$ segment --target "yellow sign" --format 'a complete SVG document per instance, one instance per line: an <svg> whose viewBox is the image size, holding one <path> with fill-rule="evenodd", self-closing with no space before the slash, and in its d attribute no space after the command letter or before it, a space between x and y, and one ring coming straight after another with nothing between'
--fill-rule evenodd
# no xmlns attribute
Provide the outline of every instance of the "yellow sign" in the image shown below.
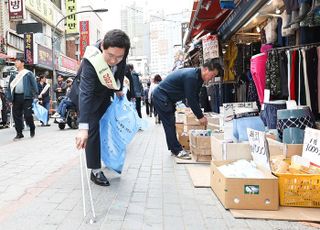
<svg viewBox="0 0 320 230"><path fill-rule="evenodd" d="M47 0L26 0L25 2L27 10L28 10L49 24L53 26L55 26L55 25L59 19L63 17L63 15L59 12L57 8L51 1ZM63 30L64 28L63 24L62 22L59 26L58 24L58 29Z"/></svg>
<svg viewBox="0 0 320 230"><path fill-rule="evenodd" d="M71 15L66 18L66 34L69 34L78 33L78 26L76 14L72 14L75 13L77 11L76 4L76 0L66 0L66 15Z"/></svg>

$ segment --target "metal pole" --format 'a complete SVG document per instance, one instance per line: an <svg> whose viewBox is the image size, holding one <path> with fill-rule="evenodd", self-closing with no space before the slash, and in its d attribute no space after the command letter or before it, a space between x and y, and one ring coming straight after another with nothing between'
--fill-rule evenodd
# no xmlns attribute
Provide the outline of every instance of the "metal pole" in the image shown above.
<svg viewBox="0 0 320 230"><path fill-rule="evenodd" d="M54 47L55 42L60 38L58 36L55 40L54 36L57 29L58 25L68 17L70 17L70 16L82 13L92 12L99 13L106 12L109 10L107 9L92 9L90 10L86 10L80 11L73 13L67 15L60 19L53 28L52 31L51 39L52 57L52 72L53 70L51 86L51 91L52 103L54 100L52 99L56 99L55 97L54 90L54 86L56 78L56 75L55 60L56 59Z"/></svg>

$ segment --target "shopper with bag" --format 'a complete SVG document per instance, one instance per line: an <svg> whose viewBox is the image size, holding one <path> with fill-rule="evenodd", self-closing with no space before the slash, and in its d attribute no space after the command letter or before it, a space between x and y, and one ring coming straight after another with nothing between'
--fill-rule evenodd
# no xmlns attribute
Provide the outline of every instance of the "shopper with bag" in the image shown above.
<svg viewBox="0 0 320 230"><path fill-rule="evenodd" d="M95 46L87 46L81 65L79 92L79 130L76 139L76 147L79 149L85 149L86 155L87 167L91 169L91 180L96 184L102 186L109 186L110 183L101 170L100 135L99 126L99 122L101 118L106 111L111 102L111 98L116 91L117 96L123 96L122 88L123 80L125 72L126 60L130 47L130 39L123 31L116 29L106 33L103 40L98 42ZM72 89L70 94L72 94Z"/></svg>
<svg viewBox="0 0 320 230"><path fill-rule="evenodd" d="M40 92L38 97L39 101L40 106L41 105L48 111L47 120L48 121L44 122L41 121L42 125L40 126L50 126L49 121L50 102L50 94L49 96L50 88L50 84L46 82L46 78L45 75L40 75L39 80L38 86L39 92Z"/></svg>

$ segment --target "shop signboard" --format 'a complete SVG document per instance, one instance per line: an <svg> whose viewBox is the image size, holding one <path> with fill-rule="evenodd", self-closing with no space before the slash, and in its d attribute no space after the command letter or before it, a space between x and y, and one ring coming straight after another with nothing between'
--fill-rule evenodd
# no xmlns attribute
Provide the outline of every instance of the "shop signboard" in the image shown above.
<svg viewBox="0 0 320 230"><path fill-rule="evenodd" d="M25 9L24 0L9 0L8 2L9 16L9 20L12 21L22 21L24 19L25 13Z"/></svg>
<svg viewBox="0 0 320 230"><path fill-rule="evenodd" d="M86 47L90 44L89 31L89 21L80 21L80 58L82 58L84 54Z"/></svg>
<svg viewBox="0 0 320 230"><path fill-rule="evenodd" d="M74 74L76 74L76 73L78 69L78 61L76 60L61 54L59 56L58 66L58 70Z"/></svg>
<svg viewBox="0 0 320 230"><path fill-rule="evenodd" d="M65 16L63 16L63 15L55 5L49 0L25 0L26 9L49 24L53 26L55 26L58 21ZM60 30L64 30L64 25L65 24L61 23L56 27Z"/></svg>
<svg viewBox="0 0 320 230"><path fill-rule="evenodd" d="M78 33L77 22L77 16L78 15L74 14L77 10L76 4L76 0L66 0L66 15L70 15L66 18L66 34L73 34Z"/></svg>
<svg viewBox="0 0 320 230"><path fill-rule="evenodd" d="M42 65L51 69L52 67L52 51L49 49L43 46L39 45L38 46L38 63L36 63Z"/></svg>
<svg viewBox="0 0 320 230"><path fill-rule="evenodd" d="M33 33L25 33L24 36L24 55L25 63L30 65L33 64L34 64L34 47L33 43L34 43L33 37Z"/></svg>
<svg viewBox="0 0 320 230"><path fill-rule="evenodd" d="M212 35L208 34L202 39L203 49L203 56L204 60L206 60L214 58L218 58L219 56L219 44L217 35Z"/></svg>

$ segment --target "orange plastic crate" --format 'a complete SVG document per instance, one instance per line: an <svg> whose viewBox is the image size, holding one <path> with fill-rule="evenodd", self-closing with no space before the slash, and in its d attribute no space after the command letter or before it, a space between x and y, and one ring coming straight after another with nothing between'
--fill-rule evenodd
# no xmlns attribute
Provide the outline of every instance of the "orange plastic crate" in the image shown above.
<svg viewBox="0 0 320 230"><path fill-rule="evenodd" d="M279 185L280 205L285 206L313 207L320 207L320 175L302 174L276 174L277 177L278 175Z"/></svg>

